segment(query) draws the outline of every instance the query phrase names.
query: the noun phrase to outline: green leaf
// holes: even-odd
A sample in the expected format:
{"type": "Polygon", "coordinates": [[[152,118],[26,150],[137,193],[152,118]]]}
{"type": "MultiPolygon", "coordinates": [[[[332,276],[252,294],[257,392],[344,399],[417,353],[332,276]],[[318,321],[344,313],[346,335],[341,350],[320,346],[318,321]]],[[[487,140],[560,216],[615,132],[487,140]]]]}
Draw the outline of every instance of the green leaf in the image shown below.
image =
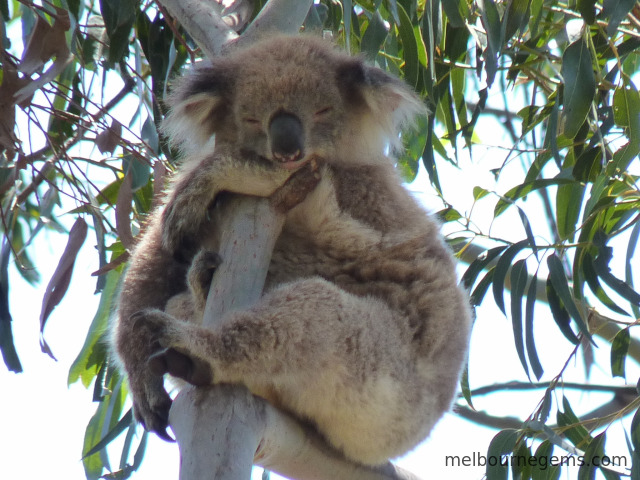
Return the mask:
{"type": "Polygon", "coordinates": [[[578,448],[583,448],[593,440],[587,429],[581,424],[579,419],[575,414],[572,409],[567,398],[563,396],[563,411],[558,410],[557,415],[557,422],[559,427],[570,427],[568,428],[563,428],[564,435],[578,448]]]}
{"type": "Polygon", "coordinates": [[[471,304],[475,306],[479,305],[483,300],[489,287],[492,283],[495,270],[495,266],[487,273],[477,285],[473,291],[470,297],[471,304]]]}
{"type": "Polygon", "coordinates": [[[544,440],[536,450],[534,456],[536,460],[536,465],[532,467],[531,480],[547,480],[560,478],[560,468],[557,461],[552,458],[554,448],[554,444],[549,440],[544,440]]]}
{"type": "Polygon", "coordinates": [[[635,454],[636,453],[640,452],[640,408],[635,413],[631,423],[630,430],[631,442],[633,446],[635,454]]]}
{"type": "Polygon", "coordinates": [[[597,0],[577,0],[577,6],[580,13],[585,22],[590,25],[594,24],[596,15],[595,6],[597,0]]]}
{"type": "Polygon", "coordinates": [[[128,411],[108,433],[88,451],[84,453],[83,458],[85,458],[97,453],[104,448],[116,438],[125,430],[131,426],[133,422],[133,412],[131,408],[128,411]]]}
{"type": "Polygon", "coordinates": [[[526,196],[533,191],[551,186],[565,185],[576,182],[574,180],[558,176],[550,179],[542,179],[536,180],[516,186],[507,191],[497,203],[494,209],[494,217],[501,215],[509,206],[513,204],[515,200],[522,198],[526,196]]]}
{"type": "Polygon", "coordinates": [[[468,371],[468,360],[462,373],[460,381],[461,391],[465,400],[470,407],[475,410],[472,401],[471,390],[469,386],[468,371]]]}
{"type": "Polygon", "coordinates": [[[398,28],[403,48],[404,70],[404,76],[407,83],[415,88],[418,84],[419,62],[418,48],[413,29],[413,25],[409,16],[401,4],[398,4],[398,9],[400,21],[398,28]]]}
{"type": "Polygon", "coordinates": [[[369,24],[363,35],[360,47],[366,58],[372,61],[377,57],[378,53],[388,34],[388,29],[382,17],[377,10],[371,17],[369,24]]]}
{"type": "Polygon", "coordinates": [[[563,55],[562,72],[564,89],[563,100],[564,135],[568,138],[574,138],[585,121],[590,110],[596,91],[596,85],[591,54],[585,41],[581,39],[568,46],[563,55]]]}
{"type": "Polygon", "coordinates": [[[476,201],[490,194],[491,193],[487,190],[476,185],[473,189],[473,193],[474,201],[476,201]]]}
{"type": "Polygon", "coordinates": [[[99,305],[86,337],[85,342],[81,350],[76,359],[71,366],[69,371],[68,382],[69,385],[81,379],[84,386],[88,388],[106,357],[106,346],[103,341],[112,309],[113,302],[120,276],[118,270],[112,270],[107,275],[107,282],[100,298],[99,305]]]}
{"type": "Polygon", "coordinates": [[[561,300],[563,304],[586,338],[590,340],[591,336],[585,323],[577,307],[571,294],[561,261],[555,253],[547,257],[547,263],[549,270],[549,278],[555,291],[561,300]]]}
{"type": "Polygon", "coordinates": [[[495,302],[502,312],[506,315],[503,296],[504,284],[507,273],[511,267],[511,263],[517,254],[528,245],[528,240],[523,240],[507,248],[500,258],[495,268],[495,272],[493,276],[493,291],[495,302]]]}
{"type": "Polygon", "coordinates": [[[610,247],[600,247],[598,255],[594,262],[594,267],[597,274],[605,283],[633,305],[640,306],[640,295],[631,288],[628,284],[617,278],[610,271],[609,264],[613,256],[613,249],[610,247]]]}
{"type": "Polygon", "coordinates": [[[619,331],[613,339],[611,347],[611,369],[613,377],[619,376],[625,378],[625,362],[630,342],[629,328],[626,328],[619,331]]]}
{"type": "Polygon", "coordinates": [[[580,467],[578,473],[578,480],[590,480],[595,478],[596,472],[599,468],[607,480],[612,479],[618,479],[618,475],[610,475],[611,472],[599,467],[600,461],[604,456],[604,448],[606,435],[606,431],[595,437],[589,444],[585,451],[584,458],[584,462],[580,467]]]}
{"type": "Polygon", "coordinates": [[[452,207],[449,207],[444,209],[437,212],[436,216],[444,223],[456,221],[462,219],[463,217],[457,210],[452,207]]]}
{"type": "Polygon", "coordinates": [[[533,372],[537,380],[541,378],[544,371],[542,367],[536,350],[533,328],[534,320],[534,313],[537,290],[537,273],[535,273],[531,280],[527,294],[525,309],[525,336],[527,355],[533,372]]]}
{"type": "Polygon", "coordinates": [[[477,4],[480,10],[481,14],[482,23],[487,34],[487,47],[485,53],[485,68],[487,75],[487,87],[491,86],[496,76],[498,65],[498,56],[501,52],[502,48],[502,28],[500,16],[496,6],[493,0],[478,0],[477,4]]]}
{"type": "Polygon", "coordinates": [[[464,287],[468,289],[474,284],[480,272],[485,268],[502,252],[508,247],[505,246],[498,247],[495,247],[478,256],[469,266],[461,278],[461,282],[464,287]]]}
{"type": "Polygon", "coordinates": [[[581,264],[583,275],[592,292],[596,295],[597,299],[611,310],[619,314],[630,316],[627,312],[621,308],[609,297],[601,286],[593,263],[594,261],[592,256],[588,253],[583,256],[581,264]]]}
{"type": "Polygon", "coordinates": [[[636,143],[640,142],[640,94],[632,82],[628,80],[624,76],[625,80],[623,87],[616,88],[613,99],[613,105],[614,121],[618,126],[628,130],[628,136],[631,141],[636,143]]]}
{"type": "Polygon", "coordinates": [[[579,340],[571,328],[569,315],[553,286],[551,281],[548,277],[546,284],[546,294],[550,309],[554,320],[565,337],[568,340],[575,345],[579,344],[579,340]]]}
{"type": "Polygon", "coordinates": [[[137,2],[132,0],[100,0],[100,11],[105,23],[105,29],[109,38],[109,49],[107,62],[107,66],[111,68],[115,65],[127,55],[129,48],[129,36],[136,16],[137,2]]]}
{"type": "Polygon", "coordinates": [[[511,308],[512,326],[514,337],[514,342],[518,356],[527,376],[530,376],[525,354],[522,315],[522,300],[527,283],[528,273],[525,260],[519,260],[513,266],[511,270],[511,308]]]}
{"type": "Polygon", "coordinates": [[[581,209],[582,201],[585,191],[585,187],[575,181],[568,184],[559,186],[556,196],[556,218],[558,233],[562,240],[573,241],[576,231],[576,227],[581,209]]]}
{"type": "MultiPolygon", "coordinates": [[[[491,441],[487,453],[487,458],[496,459],[500,460],[502,456],[513,452],[516,442],[520,435],[518,431],[514,429],[507,429],[498,433],[491,441]]],[[[501,461],[496,462],[487,462],[486,476],[487,480],[507,480],[508,474],[508,463],[504,466],[501,461]]]]}
{"type": "Polygon", "coordinates": [[[451,25],[456,28],[465,28],[465,20],[468,13],[468,7],[465,0],[442,0],[442,5],[445,12],[451,25]]]}
{"type": "Polygon", "coordinates": [[[505,41],[508,41],[518,30],[522,30],[526,24],[528,17],[529,6],[532,0],[510,0],[508,6],[503,22],[506,22],[505,31],[505,41]]]}
{"type": "Polygon", "coordinates": [[[130,153],[125,153],[122,158],[122,170],[125,175],[131,170],[132,178],[132,190],[135,191],[146,185],[149,181],[151,177],[151,167],[147,161],[143,161],[141,158],[130,153]]]}
{"type": "Polygon", "coordinates": [[[581,153],[572,169],[572,174],[575,179],[580,182],[595,182],[602,169],[602,149],[599,145],[588,149],[581,153]]]}
{"type": "Polygon", "coordinates": [[[609,23],[607,27],[607,33],[609,36],[613,36],[617,29],[620,23],[627,15],[631,11],[637,0],[603,0],[603,7],[602,16],[605,18],[609,17],[609,23]]]}
{"type": "Polygon", "coordinates": [[[435,115],[428,115],[427,130],[427,139],[424,150],[422,154],[423,163],[429,176],[430,182],[438,192],[442,191],[436,166],[434,152],[436,150],[435,145],[440,143],[439,139],[434,134],[435,115]]]}

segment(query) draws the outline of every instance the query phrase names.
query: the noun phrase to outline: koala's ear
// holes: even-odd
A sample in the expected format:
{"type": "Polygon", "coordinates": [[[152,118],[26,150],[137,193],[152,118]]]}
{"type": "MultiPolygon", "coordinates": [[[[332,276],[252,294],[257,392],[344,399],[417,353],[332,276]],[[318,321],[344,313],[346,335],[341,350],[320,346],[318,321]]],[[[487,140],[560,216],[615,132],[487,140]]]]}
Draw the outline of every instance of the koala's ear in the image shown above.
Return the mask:
{"type": "Polygon", "coordinates": [[[397,146],[399,129],[407,125],[412,125],[416,116],[428,114],[426,106],[419,96],[402,81],[378,68],[366,65],[360,58],[348,58],[337,68],[337,81],[345,95],[345,100],[356,108],[360,105],[366,107],[370,112],[372,119],[379,123],[383,132],[392,146],[397,146]]]}
{"type": "Polygon", "coordinates": [[[211,139],[212,135],[224,126],[230,111],[231,90],[233,71],[225,65],[202,64],[198,66],[178,80],[166,102],[169,112],[162,124],[162,131],[173,147],[178,149],[184,154],[200,151],[211,139]]]}

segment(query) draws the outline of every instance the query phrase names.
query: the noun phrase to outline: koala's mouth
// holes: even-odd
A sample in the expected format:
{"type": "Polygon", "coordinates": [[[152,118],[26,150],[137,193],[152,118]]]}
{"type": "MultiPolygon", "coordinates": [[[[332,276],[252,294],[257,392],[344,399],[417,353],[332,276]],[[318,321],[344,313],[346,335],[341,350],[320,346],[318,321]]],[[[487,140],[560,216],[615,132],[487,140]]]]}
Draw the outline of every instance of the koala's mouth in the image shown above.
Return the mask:
{"type": "Polygon", "coordinates": [[[311,155],[306,156],[302,156],[302,154],[299,150],[291,154],[286,154],[274,153],[273,156],[275,161],[283,168],[287,170],[294,170],[299,168],[309,162],[313,156],[311,155]]]}

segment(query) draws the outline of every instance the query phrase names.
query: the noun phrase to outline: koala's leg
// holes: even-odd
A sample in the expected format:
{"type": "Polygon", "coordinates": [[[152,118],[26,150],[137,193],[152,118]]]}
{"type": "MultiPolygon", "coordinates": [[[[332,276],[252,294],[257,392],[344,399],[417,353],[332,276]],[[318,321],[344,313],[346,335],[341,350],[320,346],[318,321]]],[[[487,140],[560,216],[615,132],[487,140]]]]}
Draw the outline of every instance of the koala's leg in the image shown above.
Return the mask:
{"type": "Polygon", "coordinates": [[[197,384],[210,377],[215,382],[243,383],[255,394],[263,396],[275,404],[313,422],[332,444],[351,458],[366,464],[380,463],[412,447],[427,434],[435,421],[448,406],[437,400],[435,391],[431,398],[418,370],[418,361],[411,347],[411,334],[405,320],[382,302],[374,299],[356,297],[321,279],[307,279],[282,286],[264,296],[258,305],[246,311],[234,313],[218,331],[172,321],[165,314],[147,318],[157,335],[158,342],[167,349],[164,354],[154,358],[155,372],[182,376],[186,381],[197,384]],[[185,367],[183,358],[173,364],[173,356],[191,359],[193,365],[185,367]]]}

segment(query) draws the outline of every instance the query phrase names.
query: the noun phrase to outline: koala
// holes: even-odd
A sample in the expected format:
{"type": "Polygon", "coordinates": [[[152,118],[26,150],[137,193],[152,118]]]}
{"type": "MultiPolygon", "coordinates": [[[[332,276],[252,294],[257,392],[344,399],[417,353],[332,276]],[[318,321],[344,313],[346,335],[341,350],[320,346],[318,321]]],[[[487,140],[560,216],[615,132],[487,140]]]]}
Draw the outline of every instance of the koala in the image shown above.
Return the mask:
{"type": "Polygon", "coordinates": [[[167,191],[165,205],[152,214],[125,273],[112,335],[113,348],[128,377],[137,419],[165,439],[171,399],[162,385],[165,372],[193,384],[232,383],[244,385],[254,394],[315,427],[327,442],[349,459],[367,465],[377,465],[405,453],[426,438],[439,418],[451,408],[468,348],[472,320],[467,295],[457,284],[455,261],[435,222],[403,187],[390,156],[401,147],[400,129],[425,110],[421,99],[400,80],[334,48],[329,42],[305,36],[275,36],[198,66],[177,82],[168,101],[170,111],[162,127],[171,145],[180,151],[184,160],[167,191]],[[216,223],[209,220],[217,200],[227,193],[272,198],[298,178],[307,188],[286,206],[285,222],[273,252],[263,296],[253,307],[231,314],[217,331],[200,325],[210,274],[223,258],[201,246],[216,235],[216,223]]]}

